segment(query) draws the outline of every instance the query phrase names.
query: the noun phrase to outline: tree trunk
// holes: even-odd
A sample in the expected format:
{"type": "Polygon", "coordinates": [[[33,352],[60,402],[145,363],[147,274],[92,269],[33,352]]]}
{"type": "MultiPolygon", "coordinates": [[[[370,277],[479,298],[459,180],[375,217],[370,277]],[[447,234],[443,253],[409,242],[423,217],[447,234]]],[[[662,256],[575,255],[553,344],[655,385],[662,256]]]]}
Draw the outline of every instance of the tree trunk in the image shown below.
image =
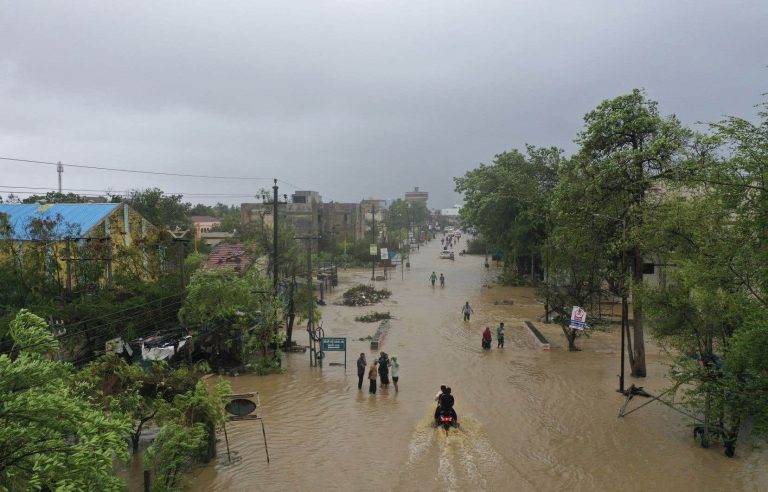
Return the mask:
{"type": "Polygon", "coordinates": [[[567,324],[565,325],[561,324],[561,328],[568,341],[568,347],[569,351],[580,351],[575,345],[576,334],[576,330],[570,329],[567,324]]]}
{"type": "MultiPolygon", "coordinates": [[[[643,330],[642,307],[637,295],[633,295],[633,311],[634,357],[632,363],[632,376],[637,377],[646,377],[646,364],[644,346],[644,335],[643,330]]],[[[633,247],[633,282],[637,287],[643,282],[643,275],[642,271],[643,265],[643,256],[638,246],[633,247]]]]}

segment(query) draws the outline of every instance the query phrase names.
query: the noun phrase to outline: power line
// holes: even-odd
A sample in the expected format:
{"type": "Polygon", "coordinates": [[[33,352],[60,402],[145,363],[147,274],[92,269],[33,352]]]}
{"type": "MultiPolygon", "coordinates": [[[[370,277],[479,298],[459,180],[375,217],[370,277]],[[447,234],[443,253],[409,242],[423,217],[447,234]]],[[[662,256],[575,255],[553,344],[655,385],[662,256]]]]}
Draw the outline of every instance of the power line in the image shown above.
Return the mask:
{"type": "MultiPolygon", "coordinates": [[[[151,171],[92,165],[76,164],[70,164],[59,162],[55,162],[0,156],[0,160],[15,162],[56,166],[68,166],[68,167],[127,173],[156,175],[210,179],[242,180],[261,181],[268,181],[272,178],[238,176],[203,175],[162,171],[151,171]]],[[[297,190],[301,188],[300,187],[284,180],[278,179],[278,182],[282,183],[297,190]]]]}
{"type": "MultiPolygon", "coordinates": [[[[57,328],[70,328],[94,321],[101,321],[102,323],[78,331],[72,332],[67,331],[67,333],[61,336],[56,338],[57,341],[70,338],[90,332],[99,329],[107,328],[115,324],[135,317],[136,313],[113,319],[107,319],[113,316],[129,311],[138,309],[160,301],[179,296],[180,294],[173,295],[161,298],[100,316],[91,318],[73,323],[62,325],[56,325],[57,328]]],[[[154,308],[150,307],[146,309],[159,309],[161,310],[181,304],[184,300],[178,300],[171,302],[162,304],[154,308]]],[[[48,343],[47,341],[43,341],[16,348],[18,350],[22,350],[48,343]]],[[[173,313],[168,313],[158,319],[166,321],[173,313]]],[[[10,350],[0,354],[1,355],[10,353],[10,350]]]]}
{"type": "MultiPolygon", "coordinates": [[[[257,196],[252,193],[235,194],[233,193],[195,193],[173,192],[163,192],[163,196],[178,195],[186,197],[213,197],[254,198],[257,196]]],[[[0,189],[0,193],[31,195],[36,195],[46,190],[53,192],[57,191],[47,187],[20,187],[4,185],[3,188],[14,188],[12,189],[0,189]],[[37,191],[24,191],[26,190],[39,190],[37,191]]],[[[118,190],[75,189],[62,188],[62,191],[79,192],[92,192],[104,194],[110,194],[116,196],[121,196],[130,195],[131,190],[126,190],[122,191],[118,190]]]]}
{"type": "Polygon", "coordinates": [[[59,166],[60,164],[68,167],[88,169],[118,172],[122,172],[140,174],[161,175],[179,177],[187,177],[209,179],[249,180],[268,181],[273,178],[250,177],[242,176],[199,175],[195,174],[177,173],[161,171],[150,171],[89,165],[53,162],[25,159],[0,156],[0,160],[35,164],[59,166]]]}

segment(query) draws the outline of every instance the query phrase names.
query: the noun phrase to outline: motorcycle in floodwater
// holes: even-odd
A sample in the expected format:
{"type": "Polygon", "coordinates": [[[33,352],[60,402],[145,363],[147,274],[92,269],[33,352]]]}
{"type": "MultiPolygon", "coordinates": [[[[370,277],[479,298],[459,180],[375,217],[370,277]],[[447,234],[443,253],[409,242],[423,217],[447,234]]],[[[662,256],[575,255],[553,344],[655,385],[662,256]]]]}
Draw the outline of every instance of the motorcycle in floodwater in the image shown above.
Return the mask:
{"type": "Polygon", "coordinates": [[[457,429],[459,425],[452,415],[442,412],[440,412],[435,420],[436,426],[438,428],[442,426],[447,433],[451,427],[456,427],[457,429]]]}

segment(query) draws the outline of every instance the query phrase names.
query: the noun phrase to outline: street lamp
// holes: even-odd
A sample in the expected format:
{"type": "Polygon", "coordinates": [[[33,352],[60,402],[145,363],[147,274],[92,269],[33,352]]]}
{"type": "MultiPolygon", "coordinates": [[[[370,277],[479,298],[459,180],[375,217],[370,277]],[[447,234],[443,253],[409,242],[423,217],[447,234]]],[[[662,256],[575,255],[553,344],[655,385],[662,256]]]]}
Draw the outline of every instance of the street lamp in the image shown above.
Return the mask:
{"type": "MultiPolygon", "coordinates": [[[[617,391],[623,394],[625,393],[624,385],[625,379],[625,340],[626,336],[625,315],[626,294],[622,294],[622,301],[621,346],[621,360],[620,365],[619,388],[617,391]]],[[[621,223],[622,227],[622,239],[626,240],[626,222],[624,218],[618,218],[596,213],[592,213],[592,216],[599,217],[621,223]]],[[[622,248],[622,266],[626,273],[627,266],[626,263],[626,252],[625,248],[622,248]]]]}

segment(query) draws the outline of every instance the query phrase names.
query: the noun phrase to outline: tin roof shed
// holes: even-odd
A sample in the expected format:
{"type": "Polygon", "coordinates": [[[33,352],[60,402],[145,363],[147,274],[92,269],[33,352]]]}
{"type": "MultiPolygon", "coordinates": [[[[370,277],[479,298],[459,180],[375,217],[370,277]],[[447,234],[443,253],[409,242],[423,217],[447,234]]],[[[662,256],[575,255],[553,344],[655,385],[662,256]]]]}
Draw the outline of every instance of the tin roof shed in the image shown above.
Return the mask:
{"type": "MultiPolygon", "coordinates": [[[[122,204],[117,203],[99,204],[89,203],[85,204],[0,204],[0,213],[7,216],[12,233],[9,238],[17,240],[31,240],[36,239],[30,234],[29,225],[36,220],[56,221],[60,218],[60,222],[51,233],[51,239],[63,239],[69,236],[76,236],[85,234],[122,204]]],[[[0,231],[0,237],[4,236],[6,231],[0,231]]]]}

